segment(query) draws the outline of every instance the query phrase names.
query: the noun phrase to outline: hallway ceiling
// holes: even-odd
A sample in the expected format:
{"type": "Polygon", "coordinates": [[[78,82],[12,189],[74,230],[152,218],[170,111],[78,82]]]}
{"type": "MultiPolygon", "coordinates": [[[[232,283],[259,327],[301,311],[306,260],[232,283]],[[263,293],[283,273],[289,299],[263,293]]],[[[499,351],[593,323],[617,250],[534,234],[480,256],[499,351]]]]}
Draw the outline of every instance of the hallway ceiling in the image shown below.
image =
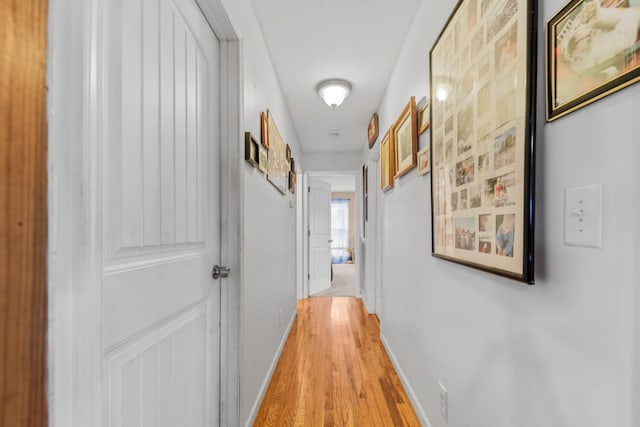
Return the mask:
{"type": "Polygon", "coordinates": [[[401,49],[422,0],[251,0],[296,131],[303,152],[360,152],[367,144],[367,128],[370,119],[380,103],[401,49]],[[340,107],[333,109],[325,105],[317,94],[316,87],[319,82],[331,78],[347,79],[353,86],[351,94],[340,107]],[[330,128],[339,128],[340,136],[336,138],[329,137],[330,128]]]}

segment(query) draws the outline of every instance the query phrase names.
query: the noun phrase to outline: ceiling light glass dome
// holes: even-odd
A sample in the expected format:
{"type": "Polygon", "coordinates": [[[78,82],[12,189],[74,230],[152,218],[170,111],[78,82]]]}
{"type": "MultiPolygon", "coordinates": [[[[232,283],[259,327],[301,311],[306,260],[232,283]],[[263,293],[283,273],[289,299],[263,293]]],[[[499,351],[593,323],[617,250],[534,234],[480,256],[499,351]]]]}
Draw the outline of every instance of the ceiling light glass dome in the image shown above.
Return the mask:
{"type": "Polygon", "coordinates": [[[352,87],[350,83],[344,80],[338,79],[331,79],[320,82],[317,87],[318,92],[320,96],[329,107],[339,107],[350,93],[352,87]]]}

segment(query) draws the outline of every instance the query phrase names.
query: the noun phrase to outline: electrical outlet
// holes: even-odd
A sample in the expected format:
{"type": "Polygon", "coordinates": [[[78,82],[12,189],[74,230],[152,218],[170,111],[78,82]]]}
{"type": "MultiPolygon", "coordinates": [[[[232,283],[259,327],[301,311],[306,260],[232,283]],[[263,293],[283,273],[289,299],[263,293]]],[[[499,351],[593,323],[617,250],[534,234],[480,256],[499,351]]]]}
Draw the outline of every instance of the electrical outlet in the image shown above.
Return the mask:
{"type": "Polygon", "coordinates": [[[448,422],[448,392],[444,385],[440,382],[439,383],[439,401],[440,411],[444,419],[448,422]]]}
{"type": "Polygon", "coordinates": [[[279,311],[279,317],[278,321],[279,325],[279,328],[282,328],[282,316],[283,312],[281,308],[279,311]]]}

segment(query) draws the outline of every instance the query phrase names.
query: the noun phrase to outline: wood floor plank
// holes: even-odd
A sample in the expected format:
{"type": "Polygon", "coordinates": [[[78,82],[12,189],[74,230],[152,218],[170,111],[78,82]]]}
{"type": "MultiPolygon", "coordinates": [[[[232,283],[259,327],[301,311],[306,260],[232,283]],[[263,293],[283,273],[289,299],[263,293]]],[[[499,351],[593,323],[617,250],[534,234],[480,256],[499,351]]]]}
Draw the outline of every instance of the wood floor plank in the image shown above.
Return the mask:
{"type": "Polygon", "coordinates": [[[415,413],[380,340],[379,322],[376,316],[368,315],[361,300],[348,297],[318,297],[298,301],[298,313],[255,421],[255,426],[420,426],[415,413]]]}

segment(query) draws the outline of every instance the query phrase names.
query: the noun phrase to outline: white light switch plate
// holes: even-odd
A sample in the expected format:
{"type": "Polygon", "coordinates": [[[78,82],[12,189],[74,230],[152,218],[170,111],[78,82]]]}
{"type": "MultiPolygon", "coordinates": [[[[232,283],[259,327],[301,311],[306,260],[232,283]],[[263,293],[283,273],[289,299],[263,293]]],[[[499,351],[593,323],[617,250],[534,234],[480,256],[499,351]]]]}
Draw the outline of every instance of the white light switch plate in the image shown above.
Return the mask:
{"type": "Polygon", "coordinates": [[[444,385],[440,382],[438,383],[439,387],[439,403],[441,415],[443,416],[444,420],[448,422],[448,392],[444,385]]]}
{"type": "Polygon", "coordinates": [[[572,188],[565,190],[565,244],[577,246],[596,247],[601,247],[602,243],[602,185],[592,185],[572,188]]]}

